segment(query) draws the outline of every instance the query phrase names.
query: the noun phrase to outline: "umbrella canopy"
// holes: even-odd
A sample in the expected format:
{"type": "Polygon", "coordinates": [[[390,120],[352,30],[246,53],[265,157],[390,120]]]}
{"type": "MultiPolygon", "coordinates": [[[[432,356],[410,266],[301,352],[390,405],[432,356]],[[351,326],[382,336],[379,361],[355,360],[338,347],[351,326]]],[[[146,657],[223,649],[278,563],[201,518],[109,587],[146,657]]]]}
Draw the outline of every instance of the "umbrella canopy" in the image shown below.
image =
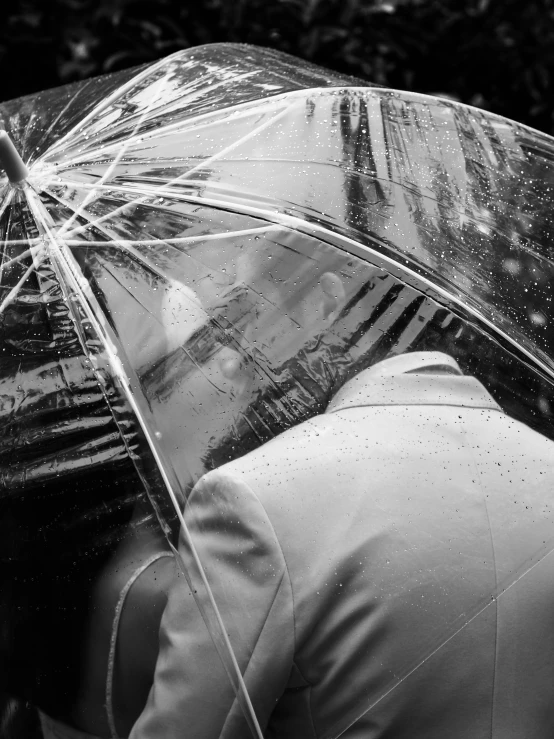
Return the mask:
{"type": "MultiPolygon", "coordinates": [[[[188,492],[204,471],[242,454],[324,408],[335,390],[358,370],[388,356],[417,349],[442,350],[454,355],[464,370],[478,376],[506,411],[553,438],[554,342],[550,304],[554,279],[551,214],[554,143],[549,137],[497,116],[444,99],[363,85],[268,50],[218,44],[181,52],[153,65],[1,105],[0,115],[29,172],[24,180],[0,178],[0,327],[3,436],[1,445],[3,498],[47,497],[60,480],[76,481],[94,469],[138,477],[168,538],[184,523],[181,511],[188,492]]],[[[191,541],[190,558],[182,565],[256,735],[257,729],[225,629],[191,541]]],[[[85,513],[80,509],[66,529],[107,505],[95,499],[85,513]]]]}

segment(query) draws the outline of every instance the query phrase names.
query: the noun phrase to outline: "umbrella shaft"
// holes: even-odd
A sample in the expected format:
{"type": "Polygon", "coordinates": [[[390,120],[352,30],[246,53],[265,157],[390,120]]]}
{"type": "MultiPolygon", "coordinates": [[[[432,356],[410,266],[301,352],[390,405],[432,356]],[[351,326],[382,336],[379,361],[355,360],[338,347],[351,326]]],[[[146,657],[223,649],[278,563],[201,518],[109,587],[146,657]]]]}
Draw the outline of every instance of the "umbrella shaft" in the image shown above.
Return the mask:
{"type": "Polygon", "coordinates": [[[28,170],[6,131],[0,130],[0,167],[4,169],[8,178],[12,183],[16,183],[26,179],[28,175],[28,170]]]}

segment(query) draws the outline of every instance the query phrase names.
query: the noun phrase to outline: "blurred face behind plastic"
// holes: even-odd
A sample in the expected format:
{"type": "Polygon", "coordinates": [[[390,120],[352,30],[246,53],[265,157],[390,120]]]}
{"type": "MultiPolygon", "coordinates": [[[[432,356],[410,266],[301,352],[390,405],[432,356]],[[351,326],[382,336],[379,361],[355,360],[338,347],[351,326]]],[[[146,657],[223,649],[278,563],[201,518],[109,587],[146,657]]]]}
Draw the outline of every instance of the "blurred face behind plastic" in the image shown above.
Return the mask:
{"type": "MultiPolygon", "coordinates": [[[[201,240],[185,248],[171,250],[164,269],[169,276],[158,275],[147,280],[142,273],[104,270],[100,283],[107,296],[122,348],[133,367],[151,407],[154,433],[177,475],[183,496],[206,470],[237,456],[325,407],[331,395],[352,372],[392,355],[418,349],[442,350],[455,355],[464,367],[477,345],[469,326],[420,292],[399,282],[383,269],[306,236],[273,225],[258,235],[201,240]],[[135,302],[135,312],[128,311],[129,295],[135,302]],[[126,298],[119,303],[126,308],[118,311],[118,292],[126,298]]],[[[513,399],[514,390],[495,388],[495,383],[506,385],[507,372],[492,369],[489,362],[488,379],[482,366],[477,371],[490,389],[513,399]]],[[[485,363],[487,338],[480,338],[485,363]]],[[[519,416],[530,415],[520,402],[519,416]]]]}
{"type": "Polygon", "coordinates": [[[171,459],[184,491],[206,470],[206,459],[224,438],[239,437],[237,425],[257,395],[275,382],[271,374],[283,361],[292,357],[300,347],[332,321],[346,296],[342,277],[321,267],[338,264],[328,253],[321,263],[278,242],[276,238],[254,238],[200,243],[187,250],[173,254],[171,277],[146,279],[141,274],[104,269],[98,282],[112,308],[112,317],[126,357],[136,373],[151,405],[157,439],[171,459]],[[134,301],[133,311],[129,311],[129,296],[134,301]]]}

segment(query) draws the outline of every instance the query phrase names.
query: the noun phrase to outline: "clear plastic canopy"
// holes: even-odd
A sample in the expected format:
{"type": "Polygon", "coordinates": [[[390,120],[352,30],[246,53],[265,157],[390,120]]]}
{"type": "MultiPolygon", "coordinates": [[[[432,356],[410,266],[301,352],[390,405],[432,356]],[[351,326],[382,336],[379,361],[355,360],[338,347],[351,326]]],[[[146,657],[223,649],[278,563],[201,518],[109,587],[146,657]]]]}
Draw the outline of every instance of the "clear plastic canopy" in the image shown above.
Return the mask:
{"type": "MultiPolygon", "coordinates": [[[[110,644],[96,634],[92,612],[107,594],[101,583],[157,551],[170,551],[180,530],[187,537],[182,511],[187,495],[204,472],[238,457],[324,409],[337,389],[358,371],[388,357],[416,350],[442,351],[454,357],[464,372],[477,377],[507,413],[553,439],[554,334],[551,321],[554,278],[552,239],[553,139],[516,123],[448,100],[364,85],[265,49],[217,44],[184,51],[138,71],[120,73],[0,105],[0,117],[29,168],[28,182],[15,185],[0,177],[0,343],[2,560],[5,573],[17,572],[3,598],[15,650],[6,692],[27,698],[45,712],[102,734],[106,722],[126,734],[133,720],[125,715],[108,718],[91,686],[91,643],[108,654],[110,644]]],[[[254,735],[261,735],[241,678],[242,668],[191,540],[181,565],[254,735]]],[[[419,653],[422,660],[460,626],[454,609],[445,623],[429,622],[429,634],[419,653]]],[[[495,593],[475,592],[475,613],[495,593]]],[[[114,687],[115,706],[125,689],[114,687]]]]}

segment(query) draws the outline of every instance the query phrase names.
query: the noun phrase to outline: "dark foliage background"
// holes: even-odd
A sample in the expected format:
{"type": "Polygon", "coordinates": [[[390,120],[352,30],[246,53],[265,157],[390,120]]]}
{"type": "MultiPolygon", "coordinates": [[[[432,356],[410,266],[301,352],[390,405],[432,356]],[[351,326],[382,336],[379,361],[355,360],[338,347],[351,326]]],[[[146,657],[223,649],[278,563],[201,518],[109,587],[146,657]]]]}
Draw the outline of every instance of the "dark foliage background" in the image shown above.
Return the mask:
{"type": "Polygon", "coordinates": [[[210,42],[233,41],[270,46],[340,71],[390,86],[423,92],[442,93],[513,118],[549,133],[554,133],[554,105],[550,91],[554,67],[554,0],[14,0],[1,12],[4,17],[0,27],[0,99],[5,100],[49,87],[154,60],[182,48],[210,42]]]}

